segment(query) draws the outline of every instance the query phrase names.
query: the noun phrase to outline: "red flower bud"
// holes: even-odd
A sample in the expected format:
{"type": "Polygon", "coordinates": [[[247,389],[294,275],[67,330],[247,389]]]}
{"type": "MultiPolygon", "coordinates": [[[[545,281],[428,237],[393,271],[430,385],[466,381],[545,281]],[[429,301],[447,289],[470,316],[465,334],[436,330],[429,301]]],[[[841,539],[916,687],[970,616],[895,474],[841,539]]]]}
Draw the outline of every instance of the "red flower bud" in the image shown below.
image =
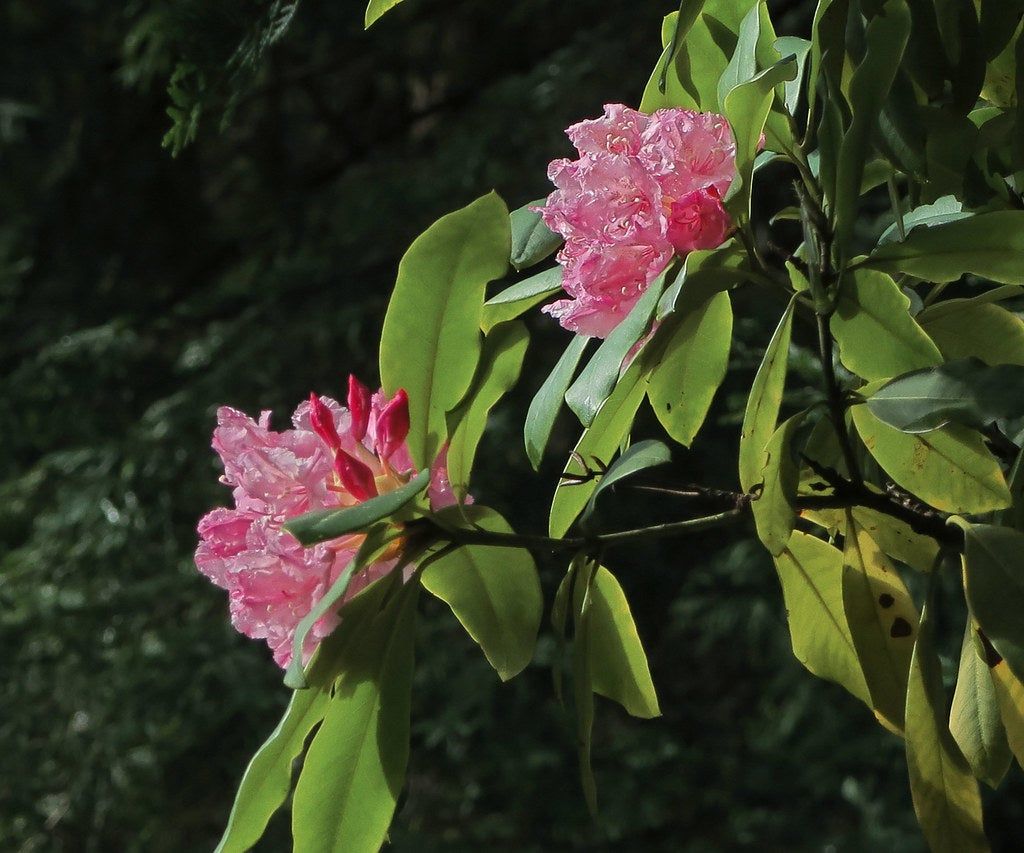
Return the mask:
{"type": "Polygon", "coordinates": [[[373,473],[365,463],[351,456],[345,451],[339,447],[335,455],[334,468],[343,487],[354,497],[359,501],[364,501],[376,496],[378,493],[373,473]]]}
{"type": "Polygon", "coordinates": [[[330,410],[315,393],[311,393],[309,415],[311,427],[316,434],[335,452],[340,448],[340,440],[335,426],[333,414],[330,410]]]}
{"type": "Polygon", "coordinates": [[[377,422],[377,446],[382,458],[387,459],[403,444],[409,432],[410,424],[408,402],[408,395],[404,389],[399,389],[393,398],[384,407],[379,414],[377,422]]]}
{"type": "Polygon", "coordinates": [[[371,406],[371,392],[354,375],[350,375],[348,382],[348,393],[347,402],[351,417],[351,426],[350,430],[352,438],[358,442],[364,438],[368,428],[371,406]]]}

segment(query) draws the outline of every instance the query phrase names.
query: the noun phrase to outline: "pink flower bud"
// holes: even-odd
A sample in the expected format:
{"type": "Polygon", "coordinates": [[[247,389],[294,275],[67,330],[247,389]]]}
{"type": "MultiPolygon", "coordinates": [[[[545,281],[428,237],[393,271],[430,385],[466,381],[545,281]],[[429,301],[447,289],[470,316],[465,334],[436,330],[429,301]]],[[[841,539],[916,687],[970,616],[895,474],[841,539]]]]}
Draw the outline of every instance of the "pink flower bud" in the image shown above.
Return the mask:
{"type": "Polygon", "coordinates": [[[367,432],[371,408],[371,393],[368,388],[359,381],[355,376],[350,374],[348,382],[348,393],[347,402],[351,417],[351,436],[357,442],[362,441],[367,432]]]}
{"type": "Polygon", "coordinates": [[[409,431],[410,425],[408,402],[408,395],[404,389],[399,389],[393,398],[384,407],[381,411],[377,422],[377,447],[383,459],[388,459],[405,441],[409,431]]]}
{"type": "Polygon", "coordinates": [[[340,441],[334,421],[333,413],[322,401],[318,395],[310,393],[310,401],[309,420],[313,431],[336,453],[340,447],[340,441]]]}
{"type": "Polygon", "coordinates": [[[379,495],[373,473],[365,463],[351,456],[345,451],[339,447],[335,457],[334,468],[344,488],[359,501],[364,501],[379,495]]]}

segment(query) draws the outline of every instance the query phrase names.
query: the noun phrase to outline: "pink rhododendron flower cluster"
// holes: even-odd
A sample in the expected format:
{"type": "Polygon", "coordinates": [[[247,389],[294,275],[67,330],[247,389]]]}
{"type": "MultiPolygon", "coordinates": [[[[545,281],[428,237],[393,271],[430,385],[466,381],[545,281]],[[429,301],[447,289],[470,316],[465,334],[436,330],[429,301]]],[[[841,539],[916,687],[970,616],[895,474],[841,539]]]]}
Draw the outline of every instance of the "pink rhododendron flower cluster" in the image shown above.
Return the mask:
{"type": "MultiPolygon", "coordinates": [[[[270,411],[262,412],[258,422],[233,408],[220,407],[212,444],[224,464],[223,482],[233,488],[234,509],[214,508],[198,522],[200,541],[194,558],[200,571],[228,592],[232,624],[245,635],[267,641],[279,666],[287,667],[292,655],[292,641],[298,624],[329,589],[354,556],[364,536],[357,534],[305,548],[282,527],[287,520],[315,509],[350,506],[405,484],[416,472],[405,442],[409,427],[408,398],[402,389],[389,401],[382,392],[373,393],[351,376],[346,408],[330,398],[313,395],[294,411],[291,430],[270,430],[270,411]]],[[[397,566],[397,552],[354,575],[345,595],[345,601],[397,566]]],[[[434,508],[454,503],[442,457],[434,465],[429,493],[434,508]]],[[[315,624],[306,642],[304,660],[308,660],[318,642],[337,626],[338,616],[330,612],[315,624]]]]}
{"type": "Polygon", "coordinates": [[[735,143],[725,117],[681,109],[662,109],[649,116],[620,104],[606,105],[604,117],[572,125],[566,133],[581,155],[578,160],[559,159],[549,165],[548,176],[557,187],[540,210],[546,225],[566,240],[557,260],[563,267],[563,288],[571,296],[543,308],[567,329],[586,335],[604,337],[620,322],[674,254],[721,245],[732,227],[721,200],[734,175],[735,143]]]}

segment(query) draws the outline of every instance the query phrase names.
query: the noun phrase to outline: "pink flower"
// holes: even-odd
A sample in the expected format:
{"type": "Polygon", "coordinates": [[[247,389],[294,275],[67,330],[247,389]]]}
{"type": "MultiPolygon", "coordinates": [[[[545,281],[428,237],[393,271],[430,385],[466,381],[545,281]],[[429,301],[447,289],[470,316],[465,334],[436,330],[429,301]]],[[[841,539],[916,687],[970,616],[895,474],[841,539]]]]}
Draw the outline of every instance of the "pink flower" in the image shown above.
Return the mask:
{"type": "Polygon", "coordinates": [[[557,260],[563,267],[563,286],[569,297],[543,308],[571,332],[605,338],[623,318],[675,254],[721,245],[732,227],[721,201],[734,173],[735,146],[727,121],[721,116],[678,109],[659,110],[650,117],[619,104],[609,104],[603,117],[574,124],[566,132],[580,154],[578,161],[556,160],[549,165],[548,176],[557,187],[540,210],[546,224],[566,240],[557,260]]]}
{"type": "MultiPolygon", "coordinates": [[[[389,402],[380,391],[373,395],[353,378],[349,387],[349,400],[357,410],[354,416],[334,400],[314,395],[295,410],[293,428],[278,432],[269,427],[270,412],[262,412],[258,422],[229,407],[220,408],[212,445],[224,464],[223,482],[233,488],[234,509],[216,508],[200,519],[196,565],[212,582],[228,591],[232,624],[248,637],[266,640],[281,668],[289,665],[296,626],[322,598],[354,556],[363,537],[355,535],[305,548],[282,528],[287,520],[314,509],[349,506],[405,484],[416,471],[404,442],[408,429],[408,399],[402,390],[389,402]]],[[[345,600],[395,568],[399,554],[395,553],[363,569],[349,584],[345,600]]],[[[429,493],[434,508],[454,504],[442,453],[434,465],[429,493]]],[[[320,640],[337,627],[338,615],[329,612],[314,625],[303,652],[306,661],[320,640]]]]}

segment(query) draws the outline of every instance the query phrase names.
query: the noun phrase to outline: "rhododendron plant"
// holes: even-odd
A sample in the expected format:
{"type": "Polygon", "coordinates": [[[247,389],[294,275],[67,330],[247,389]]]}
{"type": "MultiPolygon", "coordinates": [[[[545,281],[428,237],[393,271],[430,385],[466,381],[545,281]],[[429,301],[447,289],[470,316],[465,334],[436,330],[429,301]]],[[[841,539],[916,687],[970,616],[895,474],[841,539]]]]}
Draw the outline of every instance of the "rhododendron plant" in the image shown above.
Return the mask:
{"type": "Polygon", "coordinates": [[[553,160],[547,177],[558,187],[540,210],[546,225],[566,240],[557,257],[564,270],[562,284],[569,296],[543,308],[567,329],[587,336],[606,337],[632,308],[647,287],[674,255],[719,246],[733,227],[721,200],[735,173],[735,145],[728,122],[720,115],[675,108],[662,109],[649,116],[620,104],[608,104],[603,117],[574,124],[566,132],[580,154],[579,160],[553,160]]]}
{"type": "MultiPolygon", "coordinates": [[[[511,213],[495,192],[439,219],[414,241],[402,259],[380,338],[381,393],[350,381],[347,409],[316,395],[298,408],[290,431],[222,408],[214,440],[236,503],[202,520],[199,568],[228,591],[238,629],[269,641],[280,664],[307,638],[285,681],[303,688],[245,774],[220,850],[248,850],[289,795],[295,758],[304,756],[290,807],[296,850],[372,853],[386,840],[408,760],[417,596],[422,589],[446,603],[503,681],[531,663],[545,607],[534,556],[560,559],[561,580],[549,593],[555,657],[570,656],[583,798],[596,817],[600,809],[590,753],[597,694],[643,719],[661,714],[659,696],[625,592],[613,574],[618,548],[735,523],[761,543],[777,570],[793,652],[807,670],[844,688],[865,719],[904,739],[914,809],[934,851],[986,851],[979,780],[996,788],[1024,748],[1024,326],[1008,304],[1024,287],[1024,213],[1021,192],[1024,111],[984,57],[1024,56],[1022,12],[993,24],[994,3],[957,4],[956,27],[925,2],[914,5],[929,25],[912,28],[907,0],[820,2],[810,38],[776,37],[765,0],[704,0],[666,18],[660,60],[637,110],[615,104],[567,131],[580,157],[550,164],[555,193],[511,213]],[[498,512],[466,499],[490,412],[518,381],[530,339],[526,316],[561,290],[569,296],[543,308],[576,334],[545,378],[529,377],[535,392],[522,431],[528,458],[538,468],[565,404],[578,421],[552,496],[547,533],[516,533],[498,512]],[[729,371],[746,371],[753,352],[760,367],[730,388],[744,397],[742,419],[717,416],[716,429],[736,429],[733,487],[642,479],[673,459],[700,471],[690,455],[729,371]],[[955,693],[948,703],[936,609],[963,631],[955,693]],[[768,216],[752,202],[766,171],[787,192],[787,205],[768,216]],[[489,295],[491,283],[545,262],[560,247],[557,263],[489,295]],[[659,515],[623,530],[618,524],[624,491],[639,514],[659,515]],[[767,310],[776,329],[769,340],[750,337],[767,310]],[[657,508],[636,497],[654,491],[657,508]]],[[[371,2],[371,21],[395,4],[371,2]]],[[[668,552],[689,570],[689,549],[668,552]]]]}
{"type": "MultiPolygon", "coordinates": [[[[235,507],[214,509],[199,521],[200,542],[195,557],[198,569],[217,585],[228,590],[232,622],[239,631],[252,638],[265,639],[281,668],[290,663],[295,630],[353,559],[365,536],[358,533],[305,548],[282,526],[288,521],[312,510],[349,507],[400,487],[416,473],[404,443],[409,427],[407,394],[401,389],[389,401],[381,391],[373,395],[354,377],[350,377],[347,409],[332,399],[313,394],[294,411],[291,429],[276,431],[270,428],[270,411],[262,412],[258,421],[228,406],[219,409],[212,443],[224,466],[223,482],[232,488],[235,507]]],[[[371,582],[384,576],[398,565],[396,550],[362,569],[351,579],[342,602],[350,599],[371,582]]],[[[442,457],[434,468],[430,491],[431,505],[437,510],[453,502],[442,457]]],[[[306,661],[320,640],[338,625],[337,613],[331,610],[316,622],[304,641],[306,661]]]]}

